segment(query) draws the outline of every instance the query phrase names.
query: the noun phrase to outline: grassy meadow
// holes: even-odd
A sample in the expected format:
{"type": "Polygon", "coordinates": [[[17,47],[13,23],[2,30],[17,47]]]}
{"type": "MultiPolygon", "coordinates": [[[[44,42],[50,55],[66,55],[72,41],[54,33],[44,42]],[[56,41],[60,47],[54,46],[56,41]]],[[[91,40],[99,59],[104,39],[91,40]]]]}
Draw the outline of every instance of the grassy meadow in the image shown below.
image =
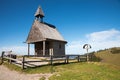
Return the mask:
{"type": "Polygon", "coordinates": [[[101,58],[101,62],[104,63],[106,63],[114,65],[120,66],[120,48],[110,48],[112,49],[108,49],[100,51],[99,50],[96,54],[95,52],[96,57],[97,57],[101,58]]]}
{"type": "Polygon", "coordinates": [[[120,74],[120,70],[115,68],[115,67],[112,66],[111,68],[111,65],[105,65],[104,63],[104,65],[100,63],[96,62],[92,63],[86,63],[82,62],[84,63],[73,63],[66,65],[55,66],[54,69],[56,73],[57,74],[54,74],[51,78],[50,76],[50,80],[118,80],[120,79],[119,74],[120,74]]]}
{"type": "MultiPolygon", "coordinates": [[[[3,64],[9,68],[9,69],[18,71],[22,73],[32,74],[39,73],[50,73],[54,74],[48,79],[51,80],[120,80],[120,55],[119,51],[117,52],[114,51],[116,50],[108,49],[106,50],[99,51],[96,53],[94,53],[95,56],[100,58],[101,60],[100,62],[96,61],[98,62],[93,61],[95,62],[84,62],[64,64],[54,64],[53,66],[49,65],[39,67],[35,68],[28,68],[24,70],[23,70],[19,67],[12,64],[13,65],[6,63],[3,64]]],[[[45,80],[45,78],[41,78],[43,79],[39,79],[41,80],[45,80]]]]}
{"type": "MultiPolygon", "coordinates": [[[[24,70],[21,70],[21,68],[17,66],[13,65],[12,65],[5,63],[3,64],[5,65],[12,70],[14,70],[18,71],[22,73],[32,74],[41,73],[50,73],[54,74],[48,79],[51,80],[120,80],[120,76],[119,78],[120,72],[120,68],[117,67],[117,66],[109,64],[104,64],[100,62],[80,62],[78,63],[62,64],[55,64],[52,66],[48,65],[40,67],[34,68],[28,68],[24,70]]],[[[44,78],[43,80],[45,80],[44,78]]]]}

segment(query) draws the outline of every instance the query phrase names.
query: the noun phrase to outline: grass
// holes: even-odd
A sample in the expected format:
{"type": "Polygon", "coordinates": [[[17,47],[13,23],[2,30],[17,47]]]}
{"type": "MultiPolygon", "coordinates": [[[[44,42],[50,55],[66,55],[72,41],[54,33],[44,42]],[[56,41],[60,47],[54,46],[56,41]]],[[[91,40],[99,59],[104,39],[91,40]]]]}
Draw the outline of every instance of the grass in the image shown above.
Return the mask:
{"type": "Polygon", "coordinates": [[[4,65],[11,70],[13,70],[23,73],[33,74],[38,73],[51,73],[51,66],[49,65],[47,65],[39,67],[33,68],[29,68],[22,70],[22,68],[13,64],[9,64],[7,61],[5,62],[1,65],[4,65]]]}
{"type": "Polygon", "coordinates": [[[104,65],[100,63],[94,63],[96,62],[92,63],[87,63],[83,62],[85,63],[74,63],[65,65],[55,66],[55,72],[58,72],[55,74],[51,77],[50,76],[50,80],[118,80],[120,79],[119,74],[120,74],[120,70],[118,69],[116,69],[110,66],[104,64],[104,65]]]}
{"type": "MultiPolygon", "coordinates": [[[[119,73],[120,75],[120,69],[116,68],[116,66],[112,65],[105,64],[98,62],[88,62],[90,63],[84,62],[80,62],[78,63],[62,64],[55,64],[52,66],[48,65],[35,68],[28,68],[24,70],[21,70],[21,68],[17,66],[13,65],[15,64],[4,63],[4,65],[8,67],[9,69],[14,70],[25,73],[33,74],[38,73],[51,73],[55,74],[48,79],[51,80],[120,80],[119,73]]],[[[44,80],[44,78],[39,79],[42,80],[44,80]]]]}
{"type": "Polygon", "coordinates": [[[45,77],[42,77],[38,80],[45,80],[45,77]]]}
{"type": "Polygon", "coordinates": [[[38,73],[52,73],[52,69],[50,65],[45,65],[47,66],[43,66],[35,68],[28,68],[22,71],[25,73],[33,74],[38,73]]]}
{"type": "Polygon", "coordinates": [[[106,63],[115,65],[120,66],[120,53],[116,54],[118,53],[114,54],[111,52],[110,52],[109,48],[108,50],[104,50],[94,54],[96,55],[96,56],[101,58],[103,63],[106,63]]]}
{"type": "MultiPolygon", "coordinates": [[[[102,61],[100,62],[81,62],[77,63],[63,64],[54,64],[53,66],[49,65],[39,67],[35,68],[28,68],[24,70],[23,70],[19,67],[12,64],[5,63],[3,64],[12,70],[15,70],[21,72],[32,74],[39,73],[53,73],[53,75],[48,79],[51,80],[120,80],[120,76],[119,78],[120,72],[120,54],[115,53],[115,54],[112,53],[108,50],[104,50],[102,51],[101,51],[97,53],[95,53],[95,57],[96,56],[102,59],[102,61]]],[[[38,80],[44,80],[45,78],[43,77],[38,80]]],[[[95,60],[97,60],[96,58],[95,60]]]]}
{"type": "Polygon", "coordinates": [[[8,62],[4,62],[3,65],[4,65],[10,69],[10,70],[14,70],[17,71],[22,72],[21,67],[19,67],[13,64],[9,64],[8,62]]]}

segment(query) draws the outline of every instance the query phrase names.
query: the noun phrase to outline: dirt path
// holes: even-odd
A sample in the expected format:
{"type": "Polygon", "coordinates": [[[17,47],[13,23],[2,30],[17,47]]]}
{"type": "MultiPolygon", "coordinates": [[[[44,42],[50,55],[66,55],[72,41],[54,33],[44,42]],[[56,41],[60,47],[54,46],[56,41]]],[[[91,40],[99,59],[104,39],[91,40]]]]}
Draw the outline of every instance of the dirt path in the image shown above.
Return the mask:
{"type": "Polygon", "coordinates": [[[42,77],[44,76],[46,79],[44,80],[48,80],[48,79],[52,74],[47,73],[45,74],[27,74],[21,73],[14,71],[12,71],[7,68],[3,65],[0,65],[0,80],[38,80],[42,77]]]}

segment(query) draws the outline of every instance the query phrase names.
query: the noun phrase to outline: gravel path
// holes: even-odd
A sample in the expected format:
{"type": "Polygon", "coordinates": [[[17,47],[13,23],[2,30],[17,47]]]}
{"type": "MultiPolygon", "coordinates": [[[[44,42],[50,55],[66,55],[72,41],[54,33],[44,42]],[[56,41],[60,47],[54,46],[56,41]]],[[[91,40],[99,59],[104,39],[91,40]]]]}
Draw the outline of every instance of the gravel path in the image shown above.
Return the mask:
{"type": "Polygon", "coordinates": [[[8,68],[3,65],[0,65],[0,80],[38,80],[42,77],[44,76],[46,79],[44,80],[48,80],[48,78],[53,74],[48,73],[44,74],[27,74],[14,71],[9,70],[8,68]]]}

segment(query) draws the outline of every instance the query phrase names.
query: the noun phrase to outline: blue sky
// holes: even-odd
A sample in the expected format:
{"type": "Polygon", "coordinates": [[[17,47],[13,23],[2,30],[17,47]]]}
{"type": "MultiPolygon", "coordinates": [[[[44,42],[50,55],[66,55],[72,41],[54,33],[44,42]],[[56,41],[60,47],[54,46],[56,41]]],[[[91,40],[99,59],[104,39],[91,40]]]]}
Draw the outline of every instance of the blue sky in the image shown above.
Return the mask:
{"type": "MultiPolygon", "coordinates": [[[[45,14],[45,16],[44,21],[55,25],[64,38],[69,42],[66,46],[66,53],[69,54],[82,54],[86,52],[82,49],[82,46],[87,43],[91,44],[92,48],[90,51],[113,47],[120,47],[120,0],[0,0],[0,43],[0,51],[7,50],[12,50],[16,53],[26,53],[27,49],[27,45],[22,42],[25,42],[30,29],[34,20],[34,14],[39,5],[41,6],[45,14]]],[[[33,53],[33,49],[31,49],[31,53],[33,53]]]]}

